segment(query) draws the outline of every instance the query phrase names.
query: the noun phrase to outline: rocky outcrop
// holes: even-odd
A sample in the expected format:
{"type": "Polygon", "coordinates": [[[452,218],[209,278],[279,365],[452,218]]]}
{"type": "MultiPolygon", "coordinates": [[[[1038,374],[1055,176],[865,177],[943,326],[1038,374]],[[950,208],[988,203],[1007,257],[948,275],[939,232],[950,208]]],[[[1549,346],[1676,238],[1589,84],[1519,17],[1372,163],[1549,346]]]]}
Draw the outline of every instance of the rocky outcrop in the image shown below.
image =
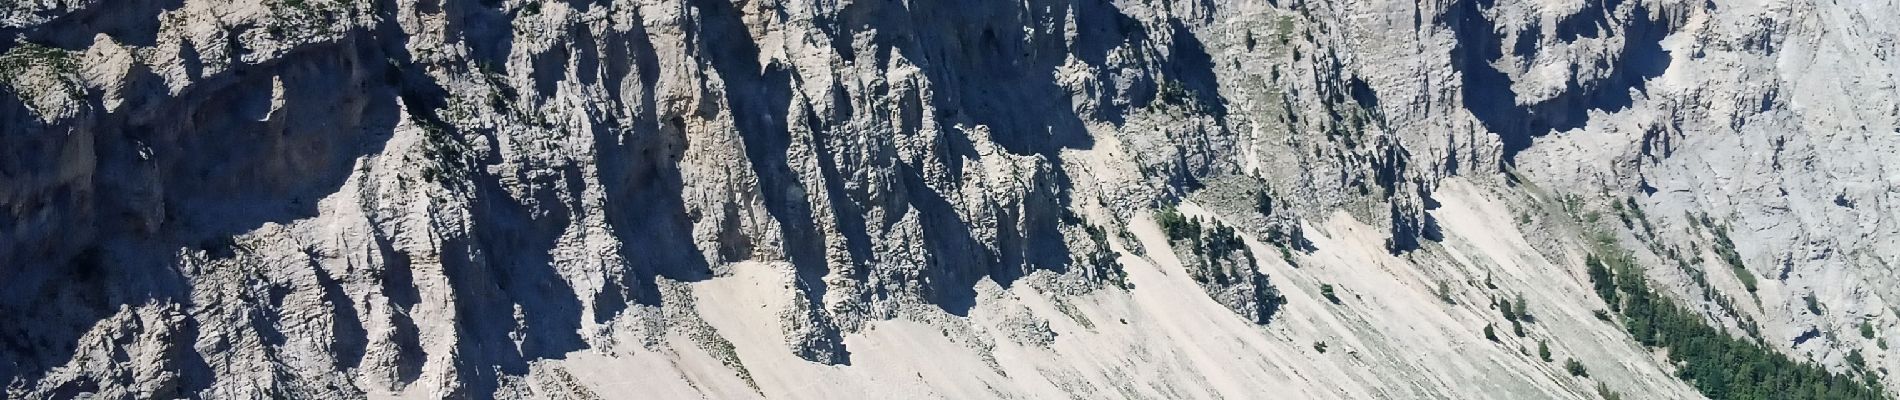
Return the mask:
{"type": "Polygon", "coordinates": [[[1169,240],[1168,247],[1192,280],[1217,302],[1255,323],[1266,324],[1285,301],[1257,267],[1260,262],[1235,229],[1216,220],[1185,216],[1170,207],[1157,214],[1157,222],[1169,240]]]}
{"type": "MultiPolygon", "coordinates": [[[[784,396],[785,372],[754,364],[781,354],[838,372],[889,361],[879,344],[916,322],[934,328],[999,375],[1078,393],[1125,372],[1017,366],[1013,346],[1062,351],[1064,340],[1113,341],[1192,322],[1167,312],[1133,313],[1147,293],[1172,293],[1166,265],[1135,252],[1174,253],[1202,295],[1241,315],[1261,341],[1325,331],[1352,358],[1427,341],[1363,322],[1297,314],[1320,276],[1358,276],[1331,266],[1362,265],[1435,292],[1474,270],[1403,269],[1384,264],[1554,266],[1583,259],[1561,244],[1530,253],[1447,231],[1475,220],[1530,222],[1530,214],[1464,198],[1456,222],[1442,217],[1448,178],[1499,190],[1537,183],[1569,195],[1626,198],[1654,228],[1624,227],[1652,256],[1718,251],[1693,241],[1724,225],[1737,257],[1704,257],[1761,276],[1758,306],[1698,303],[1720,325],[1759,320],[1765,337],[1894,325],[1891,241],[1900,234],[1886,218],[1895,130],[1890,5],[1714,4],[1688,1],[1180,2],[1038,0],[1010,3],[745,0],[257,0],[21,1],[0,11],[0,239],[0,319],[36,323],[0,325],[0,376],[8,397],[580,397],[605,378],[572,368],[578,363],[666,361],[697,394],[784,396]],[[1227,227],[1210,254],[1201,239],[1151,242],[1135,231],[1152,205],[1194,198],[1227,227]],[[771,310],[743,328],[723,322],[727,298],[697,298],[737,279],[758,279],[755,301],[771,310]],[[692,365],[703,356],[745,381],[736,392],[692,365]],[[769,332],[773,355],[756,353],[754,332],[769,332]],[[1801,302],[1809,296],[1837,311],[1815,316],[1801,302]],[[1258,257],[1242,236],[1280,252],[1258,257]],[[1690,223],[1687,210],[1721,223],[1690,223]]],[[[1531,374],[1498,374],[1500,393],[1461,393],[1444,381],[1407,389],[1366,381],[1331,396],[1552,395],[1595,389],[1531,374]]],[[[1118,389],[1124,397],[1184,397],[1200,386],[1232,394],[1242,378],[1166,363],[1166,385],[1118,389]]],[[[1875,355],[1875,336],[1833,335],[1777,348],[1840,369],[1849,350],[1875,355]]],[[[1682,298],[1742,297],[1729,277],[1695,285],[1685,269],[1656,269],[1682,298]]],[[[1301,358],[1319,370],[1370,368],[1423,380],[1441,359],[1369,365],[1301,358]]],[[[1645,360],[1602,378],[1635,388],[1669,376],[1645,360]]],[[[1189,359],[1212,346],[1110,348],[1130,357],[1189,359]]],[[[1589,358],[1625,355],[1613,342],[1590,342],[1589,358]]],[[[1397,308],[1352,309],[1335,307],[1341,318],[1398,313],[1397,308]]],[[[984,383],[994,396],[1041,393],[984,383]]]]}

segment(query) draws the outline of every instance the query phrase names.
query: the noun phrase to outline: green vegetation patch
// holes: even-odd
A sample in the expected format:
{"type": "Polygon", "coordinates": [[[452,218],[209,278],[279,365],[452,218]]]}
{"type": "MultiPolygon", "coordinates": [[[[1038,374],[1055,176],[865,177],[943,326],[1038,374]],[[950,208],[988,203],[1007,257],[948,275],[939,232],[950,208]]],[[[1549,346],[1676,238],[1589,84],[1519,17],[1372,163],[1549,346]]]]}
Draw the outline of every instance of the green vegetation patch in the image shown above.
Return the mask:
{"type": "MultiPolygon", "coordinates": [[[[78,99],[84,96],[83,87],[79,81],[78,74],[80,70],[78,63],[73,54],[65,50],[29,42],[20,42],[5,54],[0,54],[0,80],[4,80],[11,89],[26,98],[33,98],[50,95],[62,95],[67,99],[78,99]]],[[[43,113],[47,110],[35,110],[43,113]]]]}
{"type": "Polygon", "coordinates": [[[10,76],[21,74],[31,67],[40,66],[50,67],[54,72],[62,74],[72,74],[77,73],[78,69],[77,63],[69,53],[60,49],[29,42],[23,42],[16,46],[10,51],[0,57],[0,72],[10,76]]]}
{"type": "MultiPolygon", "coordinates": [[[[1625,330],[1639,342],[1647,346],[1666,349],[1669,360],[1677,367],[1676,375],[1710,398],[1723,399],[1883,399],[1887,397],[1879,387],[1847,375],[1830,373],[1819,365],[1794,360],[1759,343],[1733,337],[1707,323],[1702,316],[1676,304],[1670,299],[1650,287],[1634,257],[1618,246],[1614,237],[1600,233],[1592,237],[1594,253],[1586,261],[1587,272],[1595,290],[1621,317],[1625,330]]],[[[1586,376],[1579,363],[1567,365],[1573,375],[1586,376]]]]}
{"type": "Polygon", "coordinates": [[[1705,217],[1705,224],[1713,233],[1715,250],[1747,290],[1752,293],[1758,290],[1757,276],[1745,267],[1744,263],[1728,233],[1728,227],[1707,222],[1705,217]]]}

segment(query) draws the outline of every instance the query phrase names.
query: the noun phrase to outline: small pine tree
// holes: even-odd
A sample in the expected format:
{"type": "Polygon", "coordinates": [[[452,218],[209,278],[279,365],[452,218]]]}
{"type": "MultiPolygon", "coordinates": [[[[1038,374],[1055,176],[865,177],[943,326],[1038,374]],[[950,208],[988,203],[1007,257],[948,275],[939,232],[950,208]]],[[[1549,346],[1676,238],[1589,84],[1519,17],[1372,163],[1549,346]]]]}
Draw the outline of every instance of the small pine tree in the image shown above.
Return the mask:
{"type": "MultiPolygon", "coordinates": [[[[1615,283],[1615,276],[1602,261],[1593,254],[1586,256],[1585,263],[1588,275],[1596,292],[1604,300],[1611,310],[1620,310],[1620,301],[1615,283]]],[[[1606,314],[1600,314],[1599,318],[1607,321],[1606,314]]]]}
{"type": "Polygon", "coordinates": [[[1580,377],[1589,377],[1587,370],[1583,364],[1574,359],[1567,359],[1565,366],[1566,371],[1573,376],[1580,377]]]}
{"type": "Polygon", "coordinates": [[[1538,354],[1541,360],[1545,362],[1549,362],[1553,361],[1551,352],[1546,341],[1540,340],[1538,343],[1538,354]]]}
{"type": "Polygon", "coordinates": [[[1599,382],[1597,386],[1598,394],[1605,400],[1623,400],[1620,394],[1608,388],[1606,384],[1599,382]]]}
{"type": "Polygon", "coordinates": [[[1483,334],[1485,338],[1490,341],[1497,342],[1499,340],[1495,333],[1493,325],[1487,324],[1483,329],[1483,334]]]}
{"type": "Polygon", "coordinates": [[[1516,295],[1515,308],[1515,314],[1519,320],[1529,320],[1530,316],[1527,310],[1527,303],[1521,293],[1516,295]]]}
{"type": "Polygon", "coordinates": [[[1329,284],[1322,284],[1320,289],[1322,296],[1332,303],[1340,305],[1341,301],[1335,294],[1334,287],[1329,284]]]}
{"type": "Polygon", "coordinates": [[[1869,339],[1873,339],[1875,335],[1874,329],[1869,321],[1863,320],[1859,327],[1860,332],[1863,338],[1869,339]]]}

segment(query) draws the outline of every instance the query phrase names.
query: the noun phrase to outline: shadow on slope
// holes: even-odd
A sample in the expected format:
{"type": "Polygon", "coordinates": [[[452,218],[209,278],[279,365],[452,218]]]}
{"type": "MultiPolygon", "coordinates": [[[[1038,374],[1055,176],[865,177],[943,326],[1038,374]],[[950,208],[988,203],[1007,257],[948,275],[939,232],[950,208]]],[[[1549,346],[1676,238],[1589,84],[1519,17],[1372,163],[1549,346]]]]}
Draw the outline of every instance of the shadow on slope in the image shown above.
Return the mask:
{"type": "MultiPolygon", "coordinates": [[[[1633,105],[1630,91],[1643,91],[1649,79],[1660,76],[1670,65],[1670,55],[1659,42],[1674,29],[1666,16],[1654,14],[1644,4],[1631,5],[1631,15],[1618,30],[1611,16],[1623,2],[1615,0],[1589,6],[1559,22],[1556,41],[1571,42],[1584,38],[1599,38],[1603,30],[1614,31],[1623,38],[1623,45],[1612,58],[1613,70],[1606,78],[1592,81],[1569,81],[1563,93],[1548,99],[1525,104],[1511,87],[1513,82],[1508,74],[1495,68],[1493,64],[1502,58],[1504,50],[1499,28],[1486,14],[1494,7],[1495,0],[1466,0],[1456,3],[1440,22],[1452,27],[1457,46],[1452,50],[1453,66],[1463,76],[1462,97],[1464,105],[1490,131],[1498,135],[1504,146],[1501,167],[1511,165],[1516,153],[1529,147],[1535,137],[1582,127],[1587,123],[1590,110],[1616,112],[1633,105]]],[[[1512,46],[1513,54],[1526,60],[1533,60],[1538,52],[1535,39],[1543,32],[1535,24],[1518,33],[1519,41],[1512,46]]]]}
{"type": "MultiPolygon", "coordinates": [[[[399,120],[398,90],[380,84],[397,71],[380,61],[388,58],[370,33],[357,30],[339,42],[313,45],[264,64],[240,65],[204,78],[176,97],[133,97],[115,112],[83,116],[78,124],[93,131],[94,171],[90,187],[79,191],[85,196],[62,206],[90,212],[66,231],[78,255],[37,260],[0,281],[0,319],[37,322],[0,326],[0,351],[9,362],[0,368],[0,382],[50,383],[53,396],[72,395],[131,382],[108,382],[107,371],[90,371],[55,382],[40,382],[46,371],[72,360],[81,337],[124,307],[169,303],[193,308],[192,278],[200,272],[181,270],[180,251],[189,249],[216,260],[249,251],[231,237],[272,223],[285,224],[317,215],[316,200],[339,189],[360,157],[381,152],[399,120]]],[[[210,386],[213,372],[195,347],[199,334],[194,314],[180,326],[144,329],[177,329],[163,350],[173,353],[179,375],[158,396],[190,395],[210,386]]],[[[335,292],[336,280],[312,264],[336,314],[340,363],[353,366],[362,355],[363,333],[353,305],[335,292]]],[[[127,90],[162,93],[156,74],[134,67],[127,90]]],[[[282,344],[285,338],[270,325],[248,327],[264,344],[282,344]]],[[[93,110],[104,110],[92,95],[93,110]]]]}
{"type": "MultiPolygon", "coordinates": [[[[1147,26],[1105,1],[1034,0],[1026,2],[922,3],[858,2],[847,8],[838,22],[839,36],[872,33],[873,58],[879,66],[888,66],[894,53],[920,68],[932,86],[927,103],[947,135],[938,143],[942,166],[899,162],[902,199],[889,207],[913,207],[924,222],[923,236],[928,268],[924,273],[929,299],[952,314],[964,315],[974,303],[976,281],[987,277],[1006,287],[1034,270],[1067,271],[1072,259],[1061,229],[1071,206],[1070,180],[1059,156],[1066,149],[1090,149],[1095,145],[1085,121],[1101,121],[1121,125],[1126,108],[1146,106],[1160,100],[1170,86],[1206,105],[1216,117],[1226,112],[1214,82],[1211,58],[1198,40],[1178,21],[1167,21],[1169,41],[1157,40],[1147,26]],[[966,159],[979,159],[974,141],[987,138],[1012,155],[1031,157],[1046,168],[1046,176],[1029,179],[1030,192],[1021,194],[1020,204],[1001,204],[989,222],[969,220],[972,210],[959,210],[966,159]],[[1134,83],[1125,95],[1110,87],[1094,93],[1077,92],[1063,82],[1060,68],[1073,59],[1095,68],[1099,82],[1114,82],[1121,73],[1134,83]],[[1109,55],[1120,50],[1156,61],[1155,65],[1123,65],[1111,63],[1109,55]],[[998,241],[988,244],[971,232],[987,228],[996,229],[998,241]],[[967,128],[988,126],[988,138],[970,137],[978,132],[967,128]],[[1084,111],[1078,102],[1091,98],[1100,106],[1084,111]],[[943,177],[931,177],[927,171],[947,171],[943,177]],[[1132,99],[1132,104],[1116,104],[1117,97],[1132,99]]],[[[863,54],[846,54],[847,58],[865,59],[863,54]]],[[[984,162],[1010,162],[993,156],[984,162]]]]}

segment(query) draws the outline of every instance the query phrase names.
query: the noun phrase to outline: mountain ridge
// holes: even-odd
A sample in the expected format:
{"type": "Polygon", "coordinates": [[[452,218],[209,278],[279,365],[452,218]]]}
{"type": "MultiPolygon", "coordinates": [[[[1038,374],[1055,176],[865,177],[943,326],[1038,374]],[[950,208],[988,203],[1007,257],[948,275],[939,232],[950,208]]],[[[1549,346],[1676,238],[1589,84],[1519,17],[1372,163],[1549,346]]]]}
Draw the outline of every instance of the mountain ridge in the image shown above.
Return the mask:
{"type": "Polygon", "coordinates": [[[665,397],[1234,397],[1283,390],[1309,397],[1573,398],[1617,393],[1686,399],[1710,394],[1674,375],[1675,365],[1628,334],[1585,272],[1602,229],[1631,255],[1652,287],[1717,329],[1792,359],[1894,391],[1884,339],[1896,322],[1892,268],[1900,226],[1890,219],[1900,103],[1895,86],[1893,3],[1626,1],[1030,1],[1011,4],[865,1],[557,1],[153,0],[123,4],[73,0],[0,5],[0,80],[0,206],[0,317],[29,323],[0,329],[0,375],[9,397],[619,398],[630,383],[665,397]],[[1497,308],[1529,297],[1531,321],[1497,308]],[[968,375],[930,372],[936,360],[968,375]],[[1531,353],[1554,344],[1559,360],[1531,353]]]}

